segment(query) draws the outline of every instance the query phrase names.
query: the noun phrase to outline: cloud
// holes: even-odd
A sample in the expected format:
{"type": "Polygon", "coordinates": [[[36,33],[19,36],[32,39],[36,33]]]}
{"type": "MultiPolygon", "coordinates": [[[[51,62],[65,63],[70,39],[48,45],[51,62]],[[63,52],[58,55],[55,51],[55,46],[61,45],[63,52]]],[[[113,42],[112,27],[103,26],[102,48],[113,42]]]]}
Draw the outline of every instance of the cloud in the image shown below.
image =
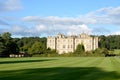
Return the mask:
{"type": "MultiPolygon", "coordinates": [[[[19,34],[23,36],[28,35],[36,36],[36,35],[40,36],[42,34],[51,35],[55,35],[59,32],[70,35],[71,34],[79,34],[83,32],[90,34],[95,33],[102,34],[106,33],[110,33],[112,32],[108,29],[110,28],[105,28],[108,27],[104,25],[111,25],[120,26],[120,7],[108,7],[106,8],[102,8],[92,12],[90,12],[86,14],[76,17],[67,17],[51,16],[44,17],[38,16],[27,16],[23,17],[21,21],[20,22],[25,24],[23,25],[18,24],[16,25],[12,25],[10,29],[9,27],[9,30],[5,30],[8,31],[14,34],[19,34]],[[89,26],[89,24],[90,26],[94,25],[95,26],[90,28],[89,26]],[[98,25],[102,25],[102,27],[100,26],[98,25]]],[[[3,19],[2,21],[1,19],[0,24],[4,24],[3,19]]]]}
{"type": "Polygon", "coordinates": [[[109,24],[116,25],[120,25],[120,7],[109,7],[105,8],[102,8],[92,12],[90,12],[84,15],[82,15],[78,17],[66,17],[50,16],[46,17],[34,16],[27,16],[23,18],[24,21],[31,22],[39,23],[44,24],[57,24],[70,25],[75,24],[73,25],[87,24],[85,25],[94,24],[109,24]]]}
{"type": "Polygon", "coordinates": [[[47,27],[44,25],[37,25],[35,28],[35,30],[39,32],[43,31],[47,31],[47,27]]]}
{"type": "Polygon", "coordinates": [[[84,24],[80,25],[73,25],[69,27],[67,34],[70,35],[76,35],[84,32],[90,34],[92,33],[92,29],[88,28],[88,26],[84,24]]]}
{"type": "Polygon", "coordinates": [[[40,25],[41,24],[37,25],[34,27],[28,27],[21,25],[13,25],[9,27],[9,30],[8,28],[2,29],[1,28],[0,33],[8,31],[7,32],[13,33],[12,34],[12,35],[27,36],[42,36],[44,33],[46,36],[51,35],[55,35],[59,32],[60,32],[67,35],[71,35],[75,34],[73,35],[79,34],[83,32],[90,33],[92,32],[92,29],[89,29],[88,26],[83,24],[84,25],[76,25],[78,26],[74,25],[69,26],[67,25],[56,25],[54,26],[50,25],[52,26],[40,25]]]}
{"type": "Polygon", "coordinates": [[[10,24],[2,20],[0,20],[0,25],[8,25],[10,24]]]}
{"type": "MultiPolygon", "coordinates": [[[[84,24],[84,22],[82,19],[70,17],[65,17],[51,16],[46,17],[34,16],[27,16],[22,19],[22,20],[26,22],[30,22],[31,24],[31,22],[36,25],[34,29],[34,31],[39,32],[45,33],[49,35],[51,34],[54,35],[58,33],[59,32],[66,34],[73,34],[73,32],[75,32],[74,34],[78,34],[82,32],[84,32],[91,33],[92,31],[92,29],[89,29],[87,25],[84,24]]],[[[87,20],[87,22],[85,22],[86,23],[90,22],[87,20]]],[[[92,22],[93,24],[93,21],[92,22]]]]}
{"type": "Polygon", "coordinates": [[[105,27],[95,27],[93,28],[92,29],[92,33],[98,35],[108,34],[112,31],[110,30],[105,27]]]}
{"type": "Polygon", "coordinates": [[[22,37],[27,36],[41,36],[41,34],[43,34],[47,33],[47,30],[44,25],[38,25],[34,27],[26,27],[28,26],[17,24],[19,25],[12,25],[8,27],[10,28],[2,28],[0,29],[0,33],[6,32],[10,32],[13,36],[15,35],[24,36],[22,37]]]}
{"type": "Polygon", "coordinates": [[[112,35],[120,35],[120,31],[115,31],[117,32],[112,33],[112,35]]]}
{"type": "Polygon", "coordinates": [[[11,11],[19,10],[23,8],[22,7],[20,0],[0,0],[0,12],[11,11]]]}
{"type": "Polygon", "coordinates": [[[96,21],[95,24],[109,24],[116,25],[120,25],[120,7],[109,7],[105,8],[102,8],[93,12],[88,13],[88,14],[82,16],[87,16],[85,17],[90,18],[96,21]]]}
{"type": "Polygon", "coordinates": [[[23,21],[30,22],[32,22],[44,24],[59,24],[66,25],[70,25],[75,24],[73,25],[87,24],[92,24],[96,22],[96,20],[91,19],[93,18],[89,18],[81,17],[82,18],[78,17],[65,17],[51,16],[46,17],[34,16],[27,16],[23,18],[23,21]]]}
{"type": "Polygon", "coordinates": [[[40,24],[40,23],[43,24],[58,24],[69,25],[73,23],[76,24],[78,24],[80,21],[74,18],[63,17],[53,16],[44,17],[36,16],[27,16],[23,18],[24,21],[31,22],[36,22],[40,24]]]}
{"type": "MultiPolygon", "coordinates": [[[[53,35],[58,33],[59,32],[70,35],[70,34],[74,35],[72,34],[79,34],[83,32],[90,34],[95,33],[101,33],[101,34],[105,32],[106,33],[110,31],[105,28],[100,29],[102,28],[90,28],[86,25],[93,24],[97,24],[97,19],[92,18],[93,14],[92,13],[90,17],[90,13],[88,14],[86,15],[88,16],[74,17],[66,17],[50,16],[46,17],[34,16],[27,16],[22,19],[23,21],[32,23],[36,25],[38,29],[37,31],[43,31],[43,33],[46,33],[50,35],[50,34],[54,34],[53,35]]],[[[35,28],[36,30],[36,27],[35,28]]]]}

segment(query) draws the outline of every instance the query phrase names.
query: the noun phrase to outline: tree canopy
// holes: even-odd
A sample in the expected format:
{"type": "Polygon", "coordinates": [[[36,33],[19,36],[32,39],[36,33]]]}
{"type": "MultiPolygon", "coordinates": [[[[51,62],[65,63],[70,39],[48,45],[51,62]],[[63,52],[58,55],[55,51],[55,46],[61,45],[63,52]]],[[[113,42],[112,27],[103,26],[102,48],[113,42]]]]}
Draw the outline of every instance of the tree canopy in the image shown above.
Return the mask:
{"type": "Polygon", "coordinates": [[[102,35],[100,36],[99,37],[99,47],[102,48],[107,48],[109,50],[116,49],[120,49],[120,35],[114,35],[106,36],[102,35]]]}
{"type": "Polygon", "coordinates": [[[40,42],[36,42],[31,46],[32,47],[28,49],[29,54],[43,54],[45,50],[45,46],[40,42]]]}
{"type": "MultiPolygon", "coordinates": [[[[17,54],[21,52],[23,52],[34,55],[35,54],[46,54],[44,53],[49,54],[56,53],[56,50],[51,49],[47,49],[46,45],[47,41],[47,38],[45,37],[39,38],[41,37],[28,37],[16,38],[12,38],[10,33],[9,32],[5,32],[1,34],[0,35],[0,56],[9,56],[9,54],[17,54]]],[[[110,50],[116,49],[120,49],[120,35],[112,35],[106,36],[102,35],[100,36],[99,37],[99,49],[97,49],[94,51],[92,52],[101,53],[107,54],[108,53],[107,49],[110,50]]],[[[80,53],[84,53],[85,51],[83,44],[79,44],[76,49],[75,52],[75,53],[80,54],[80,53]]]]}
{"type": "Polygon", "coordinates": [[[18,54],[19,53],[19,49],[17,45],[13,40],[11,37],[11,34],[8,32],[6,32],[2,34],[0,38],[0,56],[6,57],[10,55],[11,54],[18,54]]]}
{"type": "Polygon", "coordinates": [[[75,52],[75,53],[79,54],[85,52],[84,45],[82,44],[78,44],[76,49],[75,52]]]}

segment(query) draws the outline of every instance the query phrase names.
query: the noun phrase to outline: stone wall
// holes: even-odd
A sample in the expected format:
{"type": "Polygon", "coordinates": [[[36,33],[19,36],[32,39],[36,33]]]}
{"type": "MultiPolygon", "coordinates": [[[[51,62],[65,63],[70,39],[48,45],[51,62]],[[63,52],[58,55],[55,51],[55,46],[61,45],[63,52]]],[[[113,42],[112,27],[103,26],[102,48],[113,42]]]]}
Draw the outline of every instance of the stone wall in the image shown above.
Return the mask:
{"type": "Polygon", "coordinates": [[[98,48],[98,37],[93,36],[95,37],[86,34],[84,33],[81,34],[77,36],[66,36],[60,33],[55,37],[48,37],[47,40],[47,48],[56,49],[57,50],[59,54],[71,52],[75,52],[74,51],[77,47],[78,44],[83,44],[85,48],[85,51],[89,51],[94,50],[97,48],[98,48]]]}

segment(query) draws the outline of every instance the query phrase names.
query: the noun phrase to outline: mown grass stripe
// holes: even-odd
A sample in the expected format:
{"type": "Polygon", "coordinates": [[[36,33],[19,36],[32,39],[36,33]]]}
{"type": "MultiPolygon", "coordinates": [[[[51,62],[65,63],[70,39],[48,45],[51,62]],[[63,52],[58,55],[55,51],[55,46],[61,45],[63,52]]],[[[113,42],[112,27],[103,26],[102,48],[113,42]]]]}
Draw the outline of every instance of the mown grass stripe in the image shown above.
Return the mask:
{"type": "Polygon", "coordinates": [[[77,65],[80,64],[82,65],[82,63],[84,63],[90,60],[90,58],[83,58],[79,57],[81,58],[75,58],[70,61],[70,62],[62,64],[61,66],[63,67],[67,66],[65,67],[75,67],[73,66],[78,67],[77,65]]]}
{"type": "MultiPolygon", "coordinates": [[[[10,61],[18,61],[18,62],[18,63],[2,63],[0,66],[0,80],[24,80],[22,79],[29,80],[119,80],[120,78],[120,68],[119,70],[120,63],[119,58],[114,58],[94,57],[42,57],[38,58],[39,57],[35,58],[19,58],[16,60],[11,58],[10,61]],[[19,61],[21,61],[21,63],[20,64],[19,61]],[[33,62],[28,62],[31,61],[33,62]],[[25,61],[27,62],[24,62],[25,61]]],[[[2,62],[7,61],[9,61],[9,57],[6,61],[6,59],[2,59],[2,62]]]]}
{"type": "Polygon", "coordinates": [[[102,60],[103,62],[105,58],[101,57],[97,58],[94,58],[93,62],[92,60],[90,64],[87,65],[90,67],[95,67],[99,66],[102,62],[102,60]]]}
{"type": "Polygon", "coordinates": [[[113,70],[117,72],[117,70],[120,74],[120,68],[119,70],[120,66],[120,62],[115,59],[117,58],[110,58],[112,64],[113,70]]]}

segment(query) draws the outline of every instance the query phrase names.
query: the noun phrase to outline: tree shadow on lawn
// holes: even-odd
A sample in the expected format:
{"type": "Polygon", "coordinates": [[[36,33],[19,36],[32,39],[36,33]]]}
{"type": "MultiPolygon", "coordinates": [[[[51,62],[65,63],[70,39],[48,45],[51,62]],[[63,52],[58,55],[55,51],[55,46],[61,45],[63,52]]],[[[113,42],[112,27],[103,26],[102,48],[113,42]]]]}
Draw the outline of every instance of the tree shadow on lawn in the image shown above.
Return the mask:
{"type": "Polygon", "coordinates": [[[116,72],[108,72],[103,70],[99,68],[93,67],[55,67],[51,68],[44,68],[28,69],[21,70],[7,71],[0,71],[0,80],[120,80],[120,74],[116,72]]]}
{"type": "Polygon", "coordinates": [[[29,63],[34,62],[41,62],[46,61],[57,60],[55,59],[43,59],[41,60],[20,60],[16,61],[18,60],[12,61],[1,61],[0,64],[6,64],[19,63],[27,63],[31,62],[29,63]]]}

